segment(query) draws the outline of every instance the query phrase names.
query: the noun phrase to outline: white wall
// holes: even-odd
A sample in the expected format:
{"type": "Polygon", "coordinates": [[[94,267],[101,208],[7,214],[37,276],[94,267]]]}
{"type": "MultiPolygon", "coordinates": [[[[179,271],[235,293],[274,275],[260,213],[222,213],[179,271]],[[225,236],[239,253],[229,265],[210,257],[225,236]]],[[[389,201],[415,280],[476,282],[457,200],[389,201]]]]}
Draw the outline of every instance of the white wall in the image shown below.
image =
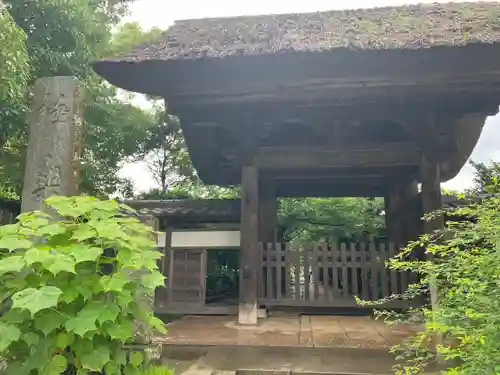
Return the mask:
{"type": "Polygon", "coordinates": [[[157,246],[161,248],[164,248],[166,245],[166,233],[164,232],[158,232],[157,239],[157,246]]]}

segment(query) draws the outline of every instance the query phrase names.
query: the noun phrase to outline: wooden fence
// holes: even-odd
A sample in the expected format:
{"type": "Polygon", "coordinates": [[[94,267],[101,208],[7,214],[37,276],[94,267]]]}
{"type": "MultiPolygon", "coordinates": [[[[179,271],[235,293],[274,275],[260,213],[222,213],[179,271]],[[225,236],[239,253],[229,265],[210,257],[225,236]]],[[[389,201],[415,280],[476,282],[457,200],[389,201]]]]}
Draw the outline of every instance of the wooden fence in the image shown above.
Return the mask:
{"type": "MultiPolygon", "coordinates": [[[[343,243],[331,248],[318,246],[307,248],[289,248],[282,244],[262,244],[261,249],[261,263],[259,279],[259,304],[269,306],[336,307],[358,307],[355,296],[365,300],[376,300],[406,291],[408,285],[416,280],[415,275],[408,272],[396,272],[386,268],[386,261],[399,252],[399,247],[392,243],[382,244],[343,243]]],[[[408,307],[408,301],[393,301],[385,303],[382,307],[408,307]]]]}

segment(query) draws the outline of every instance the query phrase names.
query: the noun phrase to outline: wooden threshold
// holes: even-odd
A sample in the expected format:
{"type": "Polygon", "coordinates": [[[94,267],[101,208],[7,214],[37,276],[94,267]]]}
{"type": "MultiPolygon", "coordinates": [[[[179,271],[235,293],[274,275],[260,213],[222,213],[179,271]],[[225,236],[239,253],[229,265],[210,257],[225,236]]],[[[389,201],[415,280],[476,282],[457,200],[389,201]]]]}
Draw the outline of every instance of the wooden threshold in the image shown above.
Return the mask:
{"type": "Polygon", "coordinates": [[[238,311],[238,307],[236,305],[218,306],[197,305],[187,304],[173,304],[170,306],[159,306],[155,307],[155,314],[164,314],[197,315],[236,315],[238,311]]]}

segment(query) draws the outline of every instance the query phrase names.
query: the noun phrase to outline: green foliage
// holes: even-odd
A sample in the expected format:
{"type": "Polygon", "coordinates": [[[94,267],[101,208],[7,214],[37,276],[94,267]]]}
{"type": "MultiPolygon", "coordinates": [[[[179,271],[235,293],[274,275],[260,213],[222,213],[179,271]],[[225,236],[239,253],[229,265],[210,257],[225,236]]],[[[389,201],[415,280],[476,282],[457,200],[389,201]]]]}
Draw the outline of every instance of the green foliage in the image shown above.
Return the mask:
{"type": "Polygon", "coordinates": [[[5,166],[12,165],[9,170],[16,171],[18,155],[16,138],[19,134],[16,119],[27,110],[25,99],[28,89],[28,84],[30,69],[26,41],[27,37],[23,30],[17,26],[11,16],[0,2],[0,4],[0,127],[0,161],[3,160],[5,164],[0,163],[0,196],[7,198],[12,198],[12,176],[4,174],[5,166]]]}
{"type": "Polygon", "coordinates": [[[472,160],[471,165],[475,168],[474,179],[474,186],[472,192],[478,194],[491,194],[500,192],[500,163],[492,161],[488,164],[480,162],[473,162],[472,160]]]}
{"type": "Polygon", "coordinates": [[[238,199],[240,196],[240,192],[239,188],[225,187],[221,187],[213,185],[204,185],[200,180],[192,181],[184,180],[181,175],[178,181],[174,182],[170,188],[165,192],[160,188],[154,189],[136,196],[137,199],[149,199],[153,200],[170,199],[238,199]]]}
{"type": "Polygon", "coordinates": [[[153,28],[148,31],[143,30],[139,24],[135,22],[121,24],[115,33],[113,34],[110,47],[104,56],[112,58],[122,54],[131,52],[135,47],[148,43],[151,43],[159,39],[164,32],[164,31],[158,28],[153,28]]]}
{"type": "MultiPolygon", "coordinates": [[[[26,46],[26,34],[15,23],[10,15],[0,2],[0,44],[2,52],[0,56],[0,103],[8,103],[11,105],[23,98],[26,92],[29,69],[28,56],[26,46]]],[[[2,113],[8,109],[4,106],[0,107],[2,113]]]]}
{"type": "MultiPolygon", "coordinates": [[[[429,285],[437,287],[439,304],[436,309],[432,309],[429,303],[418,309],[412,310],[407,317],[401,316],[397,318],[414,320],[420,318],[425,330],[414,337],[403,345],[394,349],[396,353],[407,360],[404,367],[399,370],[399,374],[417,374],[422,373],[424,366],[435,359],[436,355],[430,351],[432,338],[437,335],[443,337],[443,345],[438,346],[438,353],[443,359],[452,361],[453,366],[444,373],[451,375],[459,374],[464,375],[500,374],[500,258],[498,253],[500,241],[500,198],[493,198],[446,213],[463,219],[459,221],[448,221],[445,231],[423,236],[417,241],[410,244],[398,258],[391,261],[390,266],[394,269],[415,271],[420,277],[420,281],[411,287],[409,291],[404,297],[422,296],[429,302],[429,285]],[[425,248],[428,260],[430,255],[433,261],[407,261],[407,255],[425,248]]],[[[388,314],[392,320],[395,316],[388,314]]]]}
{"type": "Polygon", "coordinates": [[[4,0],[8,13],[4,10],[0,15],[0,39],[2,50],[0,66],[0,191],[8,189],[20,196],[24,167],[24,158],[27,141],[27,122],[31,98],[27,89],[39,77],[59,75],[72,75],[78,77],[85,89],[84,104],[85,133],[82,142],[83,153],[81,190],[90,195],[106,197],[120,189],[130,190],[130,183],[117,175],[123,162],[142,154],[152,132],[158,126],[156,110],[146,111],[132,105],[114,88],[108,85],[91,70],[91,63],[100,58],[129,51],[137,44],[151,40],[160,34],[159,30],[144,31],[136,24],[121,25],[113,35],[111,31],[118,23],[133,0],[55,0],[33,1],[4,0]]]}
{"type": "Polygon", "coordinates": [[[307,199],[285,199],[281,201],[280,216],[280,226],[285,228],[284,238],[288,241],[293,241],[300,244],[307,244],[321,242],[333,243],[340,241],[352,241],[364,239],[369,235],[375,238],[381,237],[384,226],[383,203],[382,199],[348,198],[309,198],[307,199]]]}
{"type": "Polygon", "coordinates": [[[150,366],[150,367],[145,370],[146,371],[141,372],[141,375],[174,375],[172,371],[170,369],[160,366],[150,366]]]}
{"type": "Polygon", "coordinates": [[[152,315],[151,306],[141,303],[141,296],[152,296],[156,288],[164,285],[164,278],[157,269],[157,260],[161,257],[152,238],[152,230],[138,221],[129,208],[112,201],[103,201],[88,197],[52,197],[45,202],[54,215],[37,212],[20,215],[18,223],[0,227],[0,291],[2,311],[0,322],[0,356],[7,360],[9,374],[22,375],[74,373],[83,374],[94,372],[112,374],[134,374],[146,364],[144,354],[137,352],[128,352],[125,345],[131,343],[134,338],[134,325],[143,324],[164,332],[163,323],[152,315]]]}
{"type": "Polygon", "coordinates": [[[226,298],[237,298],[239,287],[239,254],[237,251],[229,250],[212,250],[208,252],[206,292],[206,297],[209,302],[212,302],[222,300],[226,298]]]}

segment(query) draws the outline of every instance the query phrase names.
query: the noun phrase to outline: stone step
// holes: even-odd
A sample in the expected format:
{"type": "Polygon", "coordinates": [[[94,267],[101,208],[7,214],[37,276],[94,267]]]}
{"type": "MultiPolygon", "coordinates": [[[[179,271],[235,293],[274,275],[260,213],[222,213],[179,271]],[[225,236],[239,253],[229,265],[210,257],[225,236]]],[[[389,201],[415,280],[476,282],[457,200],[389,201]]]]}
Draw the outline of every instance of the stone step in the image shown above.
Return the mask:
{"type": "Polygon", "coordinates": [[[222,347],[215,346],[200,348],[200,353],[191,348],[191,353],[178,353],[179,347],[175,348],[177,352],[172,352],[172,347],[168,348],[169,353],[165,353],[162,362],[166,367],[176,367],[176,375],[329,375],[387,375],[392,373],[393,357],[387,352],[375,350],[352,349],[329,349],[290,347],[246,347],[242,346],[234,347],[222,347]]]}
{"type": "Polygon", "coordinates": [[[363,373],[341,372],[332,371],[322,372],[299,371],[295,371],[291,370],[239,370],[235,371],[231,374],[225,372],[221,374],[216,371],[212,375],[391,375],[388,373],[381,374],[377,373],[363,373]]]}

